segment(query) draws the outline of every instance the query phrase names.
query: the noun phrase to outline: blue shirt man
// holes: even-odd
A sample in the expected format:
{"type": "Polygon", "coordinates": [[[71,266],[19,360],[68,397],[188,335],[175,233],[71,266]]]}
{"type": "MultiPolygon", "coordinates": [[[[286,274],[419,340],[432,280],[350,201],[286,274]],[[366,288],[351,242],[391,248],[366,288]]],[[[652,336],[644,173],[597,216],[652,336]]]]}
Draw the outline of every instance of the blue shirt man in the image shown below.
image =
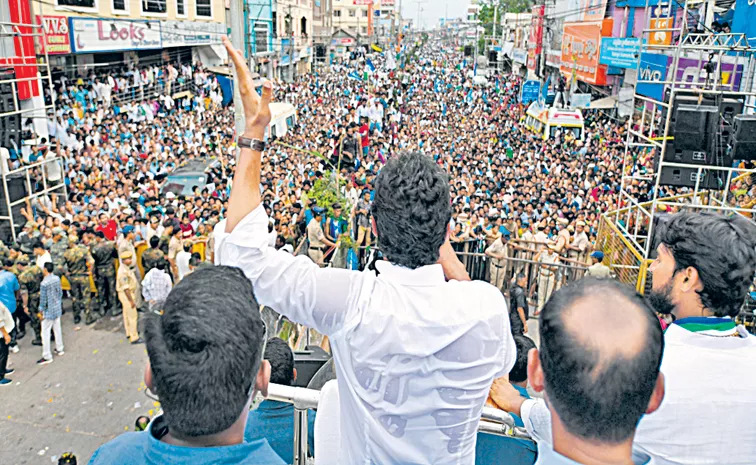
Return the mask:
{"type": "Polygon", "coordinates": [[[0,273],[0,300],[9,310],[12,315],[16,310],[16,293],[20,290],[20,286],[17,277],[11,272],[7,270],[2,270],[0,273]]]}
{"type": "MultiPolygon", "coordinates": [[[[244,434],[244,438],[247,443],[262,439],[266,439],[275,452],[288,464],[293,463],[294,425],[294,408],[292,404],[268,400],[264,400],[257,409],[249,413],[244,434]]],[[[266,345],[264,357],[271,365],[271,383],[290,386],[294,383],[296,376],[293,353],[286,342],[279,338],[271,338],[266,345]]],[[[310,454],[314,456],[314,429],[315,411],[308,411],[308,441],[310,454]]]]}

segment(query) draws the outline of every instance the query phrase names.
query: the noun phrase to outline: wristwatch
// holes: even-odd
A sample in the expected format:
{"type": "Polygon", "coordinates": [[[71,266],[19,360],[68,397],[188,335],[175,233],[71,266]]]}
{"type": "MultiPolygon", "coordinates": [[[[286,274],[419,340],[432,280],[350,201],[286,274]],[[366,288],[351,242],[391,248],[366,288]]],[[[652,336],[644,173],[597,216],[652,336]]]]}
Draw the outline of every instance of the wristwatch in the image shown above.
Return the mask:
{"type": "Polygon", "coordinates": [[[237,141],[237,145],[241,148],[246,148],[250,149],[254,151],[262,152],[265,150],[266,144],[264,141],[258,139],[254,139],[243,137],[239,137],[237,141]]]}

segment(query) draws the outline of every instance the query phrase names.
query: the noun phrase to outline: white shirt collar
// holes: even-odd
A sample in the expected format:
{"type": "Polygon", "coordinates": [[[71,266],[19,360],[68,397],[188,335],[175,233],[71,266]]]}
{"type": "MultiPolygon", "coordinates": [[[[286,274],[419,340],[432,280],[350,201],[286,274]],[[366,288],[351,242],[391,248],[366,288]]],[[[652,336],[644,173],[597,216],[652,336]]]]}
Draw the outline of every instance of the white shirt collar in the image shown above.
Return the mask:
{"type": "Polygon", "coordinates": [[[376,262],[376,270],[380,273],[381,277],[385,277],[392,281],[399,282],[406,285],[436,285],[445,281],[443,270],[440,264],[427,265],[413,270],[402,266],[396,265],[384,260],[376,262]]]}

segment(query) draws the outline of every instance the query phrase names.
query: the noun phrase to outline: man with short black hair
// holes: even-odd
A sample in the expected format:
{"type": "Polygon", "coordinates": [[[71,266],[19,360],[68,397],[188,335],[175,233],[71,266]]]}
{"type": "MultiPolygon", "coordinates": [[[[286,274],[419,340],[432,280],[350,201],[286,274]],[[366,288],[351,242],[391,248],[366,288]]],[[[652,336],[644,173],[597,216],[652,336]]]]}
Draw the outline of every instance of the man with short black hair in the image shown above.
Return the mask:
{"type": "MultiPolygon", "coordinates": [[[[648,464],[652,459],[644,453],[633,456],[632,445],[637,423],[645,415],[651,414],[658,409],[664,397],[664,375],[659,371],[664,345],[662,330],[649,303],[631,288],[615,281],[589,278],[577,281],[555,292],[543,308],[539,323],[541,347],[530,351],[528,362],[528,381],[537,392],[543,392],[551,417],[552,437],[539,437],[539,457],[536,464],[648,464]]],[[[516,396],[505,378],[495,381],[492,391],[492,400],[505,409],[510,401],[498,395],[504,391],[516,396]]],[[[522,407],[524,424],[529,425],[528,409],[537,401],[517,398],[522,407]]]]}
{"type": "Polygon", "coordinates": [[[53,358],[50,343],[50,331],[54,332],[56,347],[55,351],[57,355],[64,355],[64,348],[61,325],[62,307],[62,298],[63,294],[60,278],[53,273],[54,267],[53,262],[48,262],[43,265],[42,271],[44,276],[40,287],[39,308],[42,318],[41,324],[42,340],[42,357],[36,364],[43,365],[53,362],[53,358]]]}
{"type": "Polygon", "coordinates": [[[146,431],[124,434],[100,447],[92,456],[90,464],[125,465],[145,463],[190,463],[194,465],[213,465],[219,463],[230,463],[246,465],[284,465],[265,439],[249,442],[244,439],[244,431],[252,399],[259,390],[266,397],[270,373],[270,363],[262,359],[265,341],[265,329],[251,284],[239,270],[227,267],[210,267],[191,274],[175,287],[165,302],[162,316],[152,315],[145,327],[146,344],[149,360],[145,373],[145,384],[159,397],[164,413],[153,420],[146,431]],[[212,312],[213,318],[207,318],[208,311],[212,312]]]}
{"type": "MultiPolygon", "coordinates": [[[[275,452],[288,464],[293,463],[294,425],[292,420],[294,416],[294,404],[270,400],[264,400],[255,410],[251,411],[248,417],[244,436],[246,441],[250,442],[261,439],[266,439],[275,452]]],[[[270,364],[270,383],[288,386],[292,386],[297,377],[293,352],[286,342],[278,337],[274,337],[267,341],[264,357],[270,364]]],[[[308,440],[310,454],[314,456],[314,431],[315,411],[308,411],[308,440]]]]}

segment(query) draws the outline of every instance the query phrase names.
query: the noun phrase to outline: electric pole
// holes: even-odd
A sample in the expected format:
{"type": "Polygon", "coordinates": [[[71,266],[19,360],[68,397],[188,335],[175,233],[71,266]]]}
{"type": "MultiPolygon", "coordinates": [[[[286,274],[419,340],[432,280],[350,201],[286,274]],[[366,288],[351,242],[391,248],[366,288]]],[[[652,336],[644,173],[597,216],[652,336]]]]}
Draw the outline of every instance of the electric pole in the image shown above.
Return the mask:
{"type": "MultiPolygon", "coordinates": [[[[245,45],[245,26],[244,19],[246,15],[244,10],[245,4],[245,0],[231,0],[230,5],[231,25],[230,38],[234,48],[247,52],[245,45]]],[[[230,65],[233,71],[234,83],[234,115],[236,135],[240,136],[243,134],[245,127],[242,102],[239,87],[240,80],[234,66],[230,65]]],[[[253,70],[253,56],[247,56],[248,66],[253,70]]],[[[238,150],[237,157],[240,152],[238,150]]]]}

